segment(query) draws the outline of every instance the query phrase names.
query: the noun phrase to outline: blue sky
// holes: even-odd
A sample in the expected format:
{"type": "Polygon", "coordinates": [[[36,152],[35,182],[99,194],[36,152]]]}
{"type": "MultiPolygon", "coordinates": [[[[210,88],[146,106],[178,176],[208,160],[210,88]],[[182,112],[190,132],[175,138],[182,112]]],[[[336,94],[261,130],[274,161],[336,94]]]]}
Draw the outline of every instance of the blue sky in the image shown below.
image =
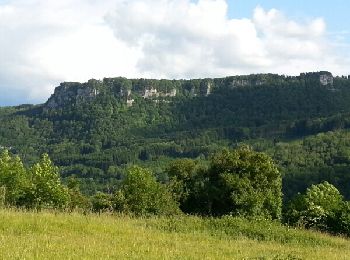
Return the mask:
{"type": "Polygon", "coordinates": [[[227,2],[229,6],[229,16],[232,18],[243,18],[250,17],[253,11],[256,6],[261,6],[266,9],[270,9],[274,8],[279,10],[288,15],[288,17],[296,19],[308,19],[314,17],[323,17],[327,23],[328,29],[332,32],[348,31],[350,22],[350,2],[347,0],[334,0],[330,1],[326,0],[266,0],[262,1],[248,0],[228,0],[227,2]]]}
{"type": "Polygon", "coordinates": [[[256,73],[273,73],[297,75],[301,72],[327,70],[336,75],[350,75],[350,35],[348,31],[350,7],[350,2],[343,0],[324,1],[308,0],[173,0],[102,0],[0,0],[0,106],[27,103],[43,103],[53,92],[55,87],[62,81],[85,81],[91,78],[116,77],[181,78],[216,77],[232,75],[256,73]]]}

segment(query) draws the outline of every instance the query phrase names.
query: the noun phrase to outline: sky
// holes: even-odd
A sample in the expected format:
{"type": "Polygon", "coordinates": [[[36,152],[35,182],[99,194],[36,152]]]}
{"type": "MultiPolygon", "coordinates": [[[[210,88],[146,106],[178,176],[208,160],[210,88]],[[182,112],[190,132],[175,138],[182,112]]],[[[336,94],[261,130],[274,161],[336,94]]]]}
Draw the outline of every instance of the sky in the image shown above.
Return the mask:
{"type": "Polygon", "coordinates": [[[64,81],[75,81],[84,82],[91,78],[99,79],[121,76],[132,78],[185,78],[218,77],[256,73],[273,73],[297,75],[301,72],[327,70],[336,75],[350,75],[350,32],[347,27],[350,23],[350,2],[346,0],[320,1],[312,0],[226,0],[41,0],[0,0],[0,106],[15,105],[26,103],[44,103],[53,92],[55,87],[64,81]]]}

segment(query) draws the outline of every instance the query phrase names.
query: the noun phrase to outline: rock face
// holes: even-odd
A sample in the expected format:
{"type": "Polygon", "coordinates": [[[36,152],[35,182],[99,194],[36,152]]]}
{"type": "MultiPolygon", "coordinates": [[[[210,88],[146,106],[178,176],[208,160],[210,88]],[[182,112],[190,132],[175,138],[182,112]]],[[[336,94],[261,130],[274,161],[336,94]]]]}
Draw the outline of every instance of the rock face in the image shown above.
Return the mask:
{"type": "Polygon", "coordinates": [[[332,74],[326,71],[321,72],[301,73],[300,76],[288,76],[273,74],[256,74],[241,76],[232,76],[224,78],[184,80],[159,80],[115,78],[106,78],[101,81],[92,79],[85,83],[69,82],[61,83],[55,90],[53,95],[49,98],[44,107],[47,109],[52,109],[61,107],[67,104],[78,104],[81,102],[90,101],[94,99],[102,93],[113,96],[125,103],[130,108],[138,98],[150,99],[157,103],[162,102],[173,102],[169,99],[178,95],[193,97],[205,97],[210,95],[217,89],[221,87],[230,87],[228,88],[284,84],[289,81],[296,82],[303,82],[303,84],[319,84],[327,87],[331,90],[334,90],[333,82],[334,80],[332,74]]]}
{"type": "Polygon", "coordinates": [[[258,86],[262,85],[266,83],[266,81],[258,79],[246,79],[236,78],[238,79],[233,79],[231,84],[233,88],[234,87],[238,87],[253,86],[258,86]]]}
{"type": "Polygon", "coordinates": [[[47,108],[56,108],[72,102],[77,103],[88,100],[94,99],[99,93],[99,91],[96,86],[102,82],[94,80],[89,80],[87,83],[83,84],[75,82],[66,82],[62,83],[55,89],[54,94],[50,97],[46,103],[47,108]]]}
{"type": "Polygon", "coordinates": [[[127,99],[127,102],[126,100],[127,107],[131,107],[133,104],[135,100],[133,99],[127,99]]]}
{"type": "Polygon", "coordinates": [[[144,98],[148,98],[157,97],[161,94],[159,93],[158,93],[157,89],[152,87],[150,88],[148,88],[144,89],[142,97],[144,98]]]}
{"type": "Polygon", "coordinates": [[[175,89],[172,89],[169,93],[165,93],[164,96],[167,97],[175,97],[177,93],[177,89],[173,88],[175,89]]]}
{"type": "Polygon", "coordinates": [[[333,73],[331,73],[327,71],[322,71],[318,72],[302,73],[301,73],[298,79],[311,80],[314,82],[318,81],[322,86],[327,86],[331,89],[333,89],[334,78],[332,74],[333,73]]]}
{"type": "Polygon", "coordinates": [[[332,74],[328,73],[323,73],[325,74],[320,74],[320,81],[321,85],[326,86],[328,85],[333,86],[333,78],[332,74]]]}
{"type": "MultiPolygon", "coordinates": [[[[62,83],[56,88],[54,92],[48,100],[45,105],[46,108],[52,109],[60,107],[66,104],[73,103],[77,104],[81,102],[92,100],[97,97],[101,93],[100,89],[104,89],[106,93],[116,96],[118,98],[122,98],[128,107],[132,106],[135,101],[134,97],[139,96],[145,99],[153,99],[158,102],[160,101],[158,99],[169,97],[175,97],[177,94],[177,88],[170,88],[169,90],[163,91],[158,90],[156,87],[151,86],[141,88],[129,89],[133,86],[117,85],[117,86],[105,84],[101,81],[95,80],[90,80],[86,83],[70,82],[66,82],[62,83]]],[[[111,79],[108,79],[106,83],[115,82],[111,79]]]]}
{"type": "Polygon", "coordinates": [[[80,83],[66,82],[65,83],[61,83],[60,86],[56,87],[54,93],[48,100],[46,104],[47,107],[51,108],[55,108],[65,104],[69,102],[75,101],[75,98],[77,94],[76,89],[79,84],[80,83]]]}

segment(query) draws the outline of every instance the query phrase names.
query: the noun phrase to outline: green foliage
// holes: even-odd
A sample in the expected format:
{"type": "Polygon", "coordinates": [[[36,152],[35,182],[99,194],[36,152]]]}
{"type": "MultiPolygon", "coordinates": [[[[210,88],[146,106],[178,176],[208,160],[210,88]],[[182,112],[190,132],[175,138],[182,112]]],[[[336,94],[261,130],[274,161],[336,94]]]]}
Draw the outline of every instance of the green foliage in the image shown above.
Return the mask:
{"type": "Polygon", "coordinates": [[[281,175],[273,161],[270,157],[263,153],[254,152],[248,147],[242,147],[233,151],[225,150],[212,158],[208,173],[210,187],[208,187],[210,200],[208,211],[215,215],[230,214],[244,216],[260,216],[277,219],[281,217],[282,196],[281,189],[281,175]]]}
{"type": "MultiPolygon", "coordinates": [[[[0,147],[8,147],[12,152],[20,154],[25,164],[33,164],[41,153],[48,152],[55,164],[61,167],[63,179],[75,174],[82,180],[81,189],[86,194],[94,194],[97,190],[106,192],[117,190],[122,172],[127,164],[136,164],[151,168],[156,172],[162,170],[166,161],[181,158],[207,158],[223,146],[233,148],[238,142],[249,141],[260,147],[261,138],[272,143],[270,154],[275,159],[280,155],[276,162],[281,165],[287,163],[281,170],[286,180],[283,190],[289,199],[298,192],[302,192],[310,185],[326,180],[339,187],[346,197],[350,199],[348,181],[338,181],[340,176],[344,176],[344,169],[350,164],[347,145],[342,143],[337,156],[333,151],[334,146],[328,146],[327,142],[322,144],[322,150],[313,150],[313,157],[304,156],[308,148],[306,143],[299,154],[290,156],[289,151],[295,149],[294,145],[277,147],[280,140],[287,143],[297,137],[342,129],[349,129],[350,80],[338,77],[334,79],[334,92],[319,83],[319,73],[304,74],[299,77],[289,77],[270,74],[242,76],[199,80],[160,80],[109,78],[102,81],[92,80],[86,83],[63,83],[57,88],[54,96],[63,103],[53,109],[47,105],[23,106],[8,108],[0,108],[0,147]],[[142,91],[152,88],[165,94],[176,88],[177,97],[155,97],[148,99],[141,98],[142,91]],[[98,96],[85,98],[77,97],[79,90],[99,90],[98,96]],[[135,101],[132,107],[127,107],[126,101],[128,90],[135,101]],[[209,82],[212,86],[212,94],[205,96],[209,82]],[[66,98],[57,98],[59,92],[66,98]],[[110,167],[115,167],[114,171],[109,171],[110,167]],[[322,169],[321,162],[327,167],[322,169]],[[275,150],[279,153],[274,157],[275,150]]],[[[333,139],[344,140],[339,135],[333,139]]]]}
{"type": "Polygon", "coordinates": [[[90,200],[85,196],[81,193],[79,186],[79,180],[73,176],[68,179],[68,181],[67,185],[69,196],[69,201],[68,208],[71,210],[75,210],[79,209],[86,210],[90,210],[92,206],[90,200]]]}
{"type": "Polygon", "coordinates": [[[188,159],[179,159],[170,163],[165,172],[170,179],[168,186],[169,189],[172,193],[175,200],[180,203],[180,208],[185,212],[189,213],[198,211],[198,194],[202,192],[199,186],[203,182],[201,174],[197,164],[194,160],[188,159]]]}
{"type": "Polygon", "coordinates": [[[119,206],[124,199],[125,206],[121,206],[127,209],[131,212],[138,215],[146,215],[150,214],[159,215],[166,215],[179,213],[178,205],[173,199],[170,193],[163,184],[158,183],[150,171],[139,167],[134,166],[128,169],[125,178],[122,183],[121,192],[116,194],[116,199],[119,206]]]}
{"type": "Polygon", "coordinates": [[[65,208],[70,200],[68,189],[62,185],[58,171],[58,167],[54,166],[48,155],[44,154],[39,162],[33,165],[30,169],[26,169],[23,165],[21,159],[17,156],[13,156],[5,149],[0,156],[0,173],[1,203],[7,206],[23,206],[29,208],[34,208],[38,209],[45,208],[65,208]]]}
{"type": "Polygon", "coordinates": [[[97,212],[108,211],[112,211],[113,207],[112,206],[112,201],[111,195],[100,192],[98,192],[92,197],[91,202],[93,211],[97,212]]]}
{"type": "Polygon", "coordinates": [[[5,205],[18,205],[25,195],[25,190],[28,185],[28,181],[26,177],[26,171],[19,157],[17,156],[11,156],[7,150],[4,150],[0,156],[0,187],[2,187],[2,200],[5,205]]]}
{"type": "Polygon", "coordinates": [[[350,237],[350,202],[348,201],[347,201],[342,204],[341,208],[337,210],[334,217],[329,224],[334,232],[338,233],[345,234],[349,237],[350,237]]]}
{"type": "MultiPolygon", "coordinates": [[[[100,81],[92,80],[86,83],[64,83],[56,90],[68,96],[59,106],[51,108],[46,104],[34,106],[22,106],[0,109],[0,150],[7,149],[12,153],[20,155],[25,165],[33,165],[42,153],[47,152],[55,164],[59,166],[64,180],[73,175],[78,177],[81,182],[80,188],[83,194],[94,195],[98,190],[108,194],[109,207],[124,211],[129,210],[124,193],[120,190],[127,166],[136,164],[151,169],[157,178],[167,185],[181,209],[187,213],[260,215],[267,211],[275,212],[273,217],[278,217],[279,199],[273,204],[264,201],[271,201],[276,194],[267,193],[267,199],[252,183],[250,174],[233,174],[229,171],[211,175],[198,164],[208,164],[208,158],[224,147],[235,148],[241,143],[249,143],[256,151],[265,152],[273,158],[283,177],[283,190],[285,202],[314,184],[327,181],[339,189],[346,199],[350,199],[350,106],[350,79],[335,77],[333,89],[319,84],[319,73],[290,77],[268,74],[197,80],[153,80],[116,78],[100,81]],[[165,93],[176,88],[177,97],[155,97],[148,99],[141,98],[140,93],[151,87],[165,93]],[[100,93],[95,97],[77,98],[78,90],[95,89],[100,93]],[[130,98],[136,100],[131,108],[126,105],[127,92],[131,90],[130,98]],[[205,96],[209,82],[212,86],[212,94],[205,96]],[[178,165],[167,167],[168,163],[180,159],[178,165]],[[194,162],[183,160],[190,157],[194,162]]],[[[30,175],[26,169],[22,183],[20,166],[17,162],[8,168],[9,163],[2,169],[19,169],[15,171],[4,170],[0,172],[7,204],[28,205],[32,188],[30,175]]],[[[72,209],[85,203],[80,191],[69,188],[69,204],[72,209]]],[[[315,207],[313,215],[324,214],[315,207]]]]}
{"type": "Polygon", "coordinates": [[[294,200],[293,199],[287,209],[285,216],[287,221],[291,224],[302,226],[308,228],[315,228],[327,231],[346,234],[349,235],[349,212],[350,214],[349,206],[349,202],[345,202],[342,195],[340,193],[335,187],[327,182],[316,185],[312,185],[303,196],[299,194],[294,200]]]}
{"type": "Polygon", "coordinates": [[[130,212],[130,210],[128,208],[128,204],[127,202],[124,194],[123,191],[119,190],[117,191],[116,191],[112,198],[112,205],[114,210],[118,212],[130,212]]]}
{"type": "Polygon", "coordinates": [[[52,162],[47,154],[44,154],[39,162],[34,165],[30,170],[31,185],[28,196],[31,201],[32,206],[36,208],[44,208],[48,207],[59,208],[64,208],[68,204],[69,200],[69,196],[68,189],[61,184],[61,181],[59,176],[58,169],[52,162]]]}

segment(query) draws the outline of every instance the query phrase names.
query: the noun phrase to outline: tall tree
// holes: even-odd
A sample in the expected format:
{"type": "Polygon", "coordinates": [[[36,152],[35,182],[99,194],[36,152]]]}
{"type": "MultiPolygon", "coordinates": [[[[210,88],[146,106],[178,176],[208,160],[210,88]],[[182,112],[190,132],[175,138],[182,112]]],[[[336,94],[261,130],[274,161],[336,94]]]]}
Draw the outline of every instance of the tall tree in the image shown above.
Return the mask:
{"type": "Polygon", "coordinates": [[[26,171],[22,163],[20,158],[17,156],[11,156],[9,152],[5,149],[0,156],[0,187],[2,187],[3,198],[3,202],[7,205],[18,205],[25,195],[24,189],[28,184],[28,180],[26,177],[26,171]]]}
{"type": "Polygon", "coordinates": [[[32,167],[30,171],[32,184],[30,189],[31,201],[32,205],[37,208],[48,207],[58,208],[66,206],[69,200],[69,196],[68,189],[62,185],[59,174],[58,168],[54,166],[48,155],[44,154],[39,162],[32,167]]]}

